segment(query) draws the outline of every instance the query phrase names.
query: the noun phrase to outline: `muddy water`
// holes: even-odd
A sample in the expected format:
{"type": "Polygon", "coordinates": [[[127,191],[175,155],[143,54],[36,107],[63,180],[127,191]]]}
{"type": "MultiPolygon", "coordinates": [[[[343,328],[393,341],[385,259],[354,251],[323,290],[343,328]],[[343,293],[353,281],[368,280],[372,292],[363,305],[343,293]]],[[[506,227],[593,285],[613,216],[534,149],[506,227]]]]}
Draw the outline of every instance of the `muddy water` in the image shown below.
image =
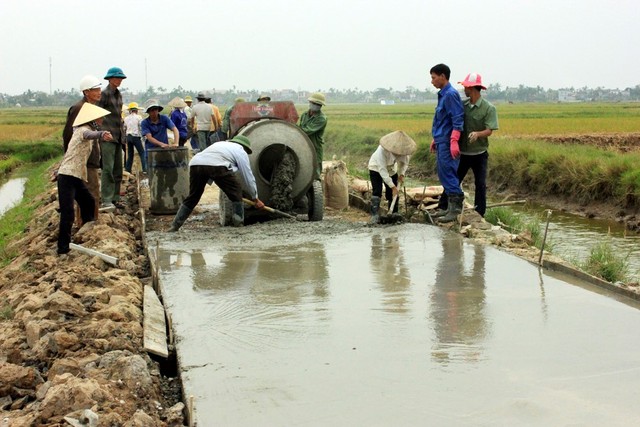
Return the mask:
{"type": "Polygon", "coordinates": [[[25,178],[15,178],[4,182],[0,182],[0,218],[7,211],[17,204],[22,200],[27,179],[25,178]]]}
{"type": "MultiPolygon", "coordinates": [[[[592,219],[559,211],[553,210],[550,218],[548,236],[552,246],[552,252],[563,258],[571,261],[576,260],[583,262],[588,258],[591,250],[596,244],[603,243],[610,244],[616,254],[622,257],[627,257],[631,279],[640,280],[640,239],[633,233],[626,234],[624,225],[611,221],[592,219]]],[[[531,205],[525,209],[514,206],[513,210],[529,218],[533,218],[535,214],[544,219],[541,223],[543,228],[546,221],[546,207],[539,205],[531,205]]]]}
{"type": "Polygon", "coordinates": [[[410,224],[375,229],[325,221],[318,223],[273,222],[236,229],[212,229],[210,233],[149,234],[152,248],[156,245],[165,304],[171,316],[186,395],[193,395],[198,425],[302,425],[307,426],[352,425],[382,426],[397,425],[469,426],[522,425],[636,425],[640,419],[638,406],[640,374],[639,306],[632,301],[540,272],[534,265],[491,247],[476,246],[436,227],[410,224]]]}
{"type": "Polygon", "coordinates": [[[181,232],[176,236],[150,233],[151,248],[158,242],[158,257],[165,304],[171,315],[186,395],[193,395],[198,425],[317,425],[441,425],[482,426],[509,425],[636,425],[640,420],[639,355],[640,310],[635,302],[541,272],[530,263],[490,247],[477,246],[434,227],[408,224],[374,229],[325,221],[318,223],[271,222],[238,229],[212,228],[210,232],[181,232]]]}

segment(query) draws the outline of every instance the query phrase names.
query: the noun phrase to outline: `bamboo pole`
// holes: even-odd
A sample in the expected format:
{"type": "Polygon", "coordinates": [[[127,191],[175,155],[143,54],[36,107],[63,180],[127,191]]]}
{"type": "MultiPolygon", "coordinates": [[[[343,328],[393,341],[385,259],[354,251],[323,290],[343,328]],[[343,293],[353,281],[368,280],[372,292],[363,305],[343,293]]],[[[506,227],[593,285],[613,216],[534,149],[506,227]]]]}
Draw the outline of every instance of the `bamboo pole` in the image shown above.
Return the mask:
{"type": "Polygon", "coordinates": [[[542,260],[544,249],[546,242],[547,235],[550,218],[552,212],[551,210],[547,210],[547,218],[543,240],[541,245],[539,258],[538,262],[539,266],[542,266],[542,260]]]}

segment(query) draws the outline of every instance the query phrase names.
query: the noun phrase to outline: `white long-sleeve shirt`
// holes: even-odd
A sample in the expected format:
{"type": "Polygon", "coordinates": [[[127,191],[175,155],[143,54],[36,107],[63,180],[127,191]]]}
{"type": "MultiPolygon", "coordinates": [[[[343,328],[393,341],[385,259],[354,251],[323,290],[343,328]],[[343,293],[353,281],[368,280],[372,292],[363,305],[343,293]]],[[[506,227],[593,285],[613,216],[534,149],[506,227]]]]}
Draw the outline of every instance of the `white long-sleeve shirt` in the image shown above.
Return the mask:
{"type": "Polygon", "coordinates": [[[243,147],[239,144],[227,141],[221,141],[213,144],[201,152],[197,153],[190,161],[189,166],[223,166],[235,173],[238,171],[244,187],[254,201],[257,197],[257,188],[255,178],[251,170],[249,158],[243,147]]]}
{"type": "Polygon", "coordinates": [[[125,127],[127,135],[131,135],[137,137],[141,137],[141,123],[143,119],[138,113],[132,113],[125,117],[124,122],[125,127]]]}
{"type": "Polygon", "coordinates": [[[391,188],[396,187],[391,178],[391,176],[397,173],[400,175],[405,175],[410,159],[410,155],[396,155],[390,152],[379,145],[376,151],[372,155],[369,161],[368,169],[379,173],[385,183],[391,188]]]}

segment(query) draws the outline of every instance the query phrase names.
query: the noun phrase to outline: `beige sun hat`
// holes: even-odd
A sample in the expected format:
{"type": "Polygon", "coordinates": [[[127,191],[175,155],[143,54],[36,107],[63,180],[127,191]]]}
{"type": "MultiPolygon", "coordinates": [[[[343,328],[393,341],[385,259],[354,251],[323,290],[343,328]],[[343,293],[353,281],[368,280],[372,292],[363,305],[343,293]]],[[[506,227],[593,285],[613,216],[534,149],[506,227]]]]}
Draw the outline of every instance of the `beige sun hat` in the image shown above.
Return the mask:
{"type": "Polygon", "coordinates": [[[412,155],[417,149],[417,143],[403,131],[395,131],[382,137],[379,143],[384,149],[396,155],[412,155]]]}
{"type": "Polygon", "coordinates": [[[81,108],[72,126],[76,127],[81,125],[111,114],[110,111],[107,110],[92,104],[86,101],[81,108]]]}
{"type": "Polygon", "coordinates": [[[172,107],[173,108],[183,108],[187,106],[186,102],[181,98],[180,97],[176,97],[169,101],[168,106],[172,107]]]}

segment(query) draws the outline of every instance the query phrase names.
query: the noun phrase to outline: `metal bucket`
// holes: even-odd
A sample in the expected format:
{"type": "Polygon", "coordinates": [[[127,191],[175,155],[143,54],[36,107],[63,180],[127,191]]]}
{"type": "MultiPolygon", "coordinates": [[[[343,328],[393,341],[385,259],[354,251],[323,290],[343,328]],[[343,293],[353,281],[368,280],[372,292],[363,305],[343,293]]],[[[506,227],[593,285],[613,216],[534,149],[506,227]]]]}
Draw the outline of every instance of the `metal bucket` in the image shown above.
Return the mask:
{"type": "Polygon", "coordinates": [[[166,149],[147,149],[150,195],[150,212],[156,214],[175,214],[178,210],[182,202],[189,195],[189,151],[187,147],[174,147],[166,149]]]}

